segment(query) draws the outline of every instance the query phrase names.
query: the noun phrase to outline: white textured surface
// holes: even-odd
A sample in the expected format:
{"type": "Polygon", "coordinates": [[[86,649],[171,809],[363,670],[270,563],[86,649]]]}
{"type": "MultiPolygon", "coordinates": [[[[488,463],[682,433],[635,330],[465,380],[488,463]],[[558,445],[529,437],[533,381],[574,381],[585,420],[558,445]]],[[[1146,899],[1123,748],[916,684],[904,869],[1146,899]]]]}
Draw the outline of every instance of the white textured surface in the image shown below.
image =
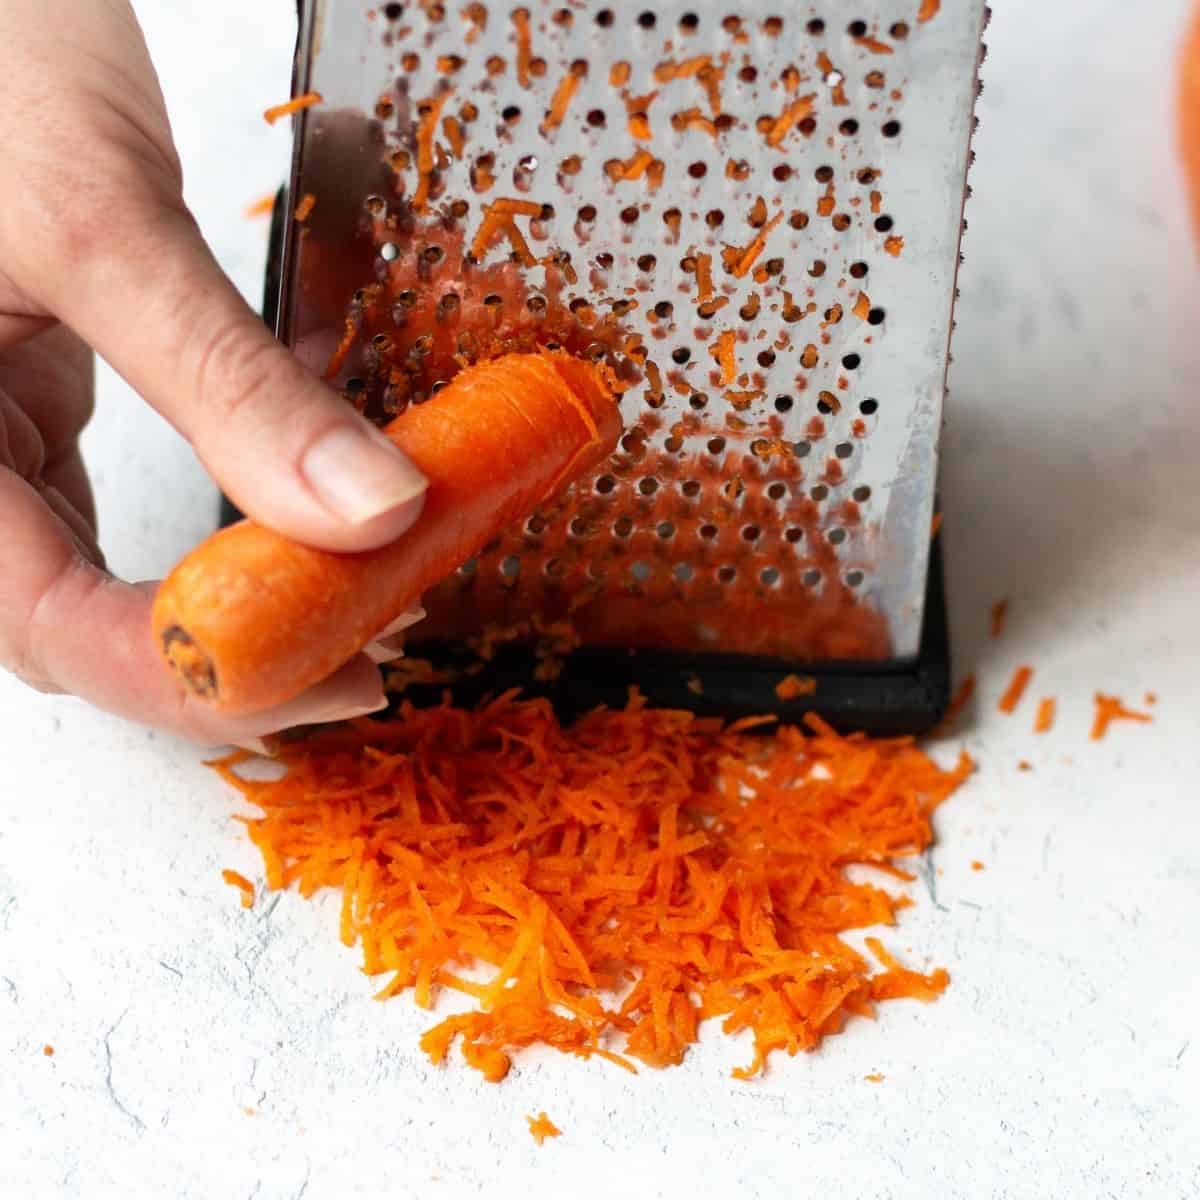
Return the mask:
{"type": "MultiPolygon", "coordinates": [[[[500,1089],[458,1066],[432,1071],[415,1048],[426,1021],[404,998],[381,1006],[336,938],[334,908],[288,897],[244,914],[218,872],[230,865],[257,876],[256,858],[228,818],[235,805],[190,749],[0,678],[0,1195],[19,1197],[298,1197],[524,1195],[738,1196],[1179,1196],[1200,1194],[1200,952],[1200,764],[1192,717],[1200,708],[1195,598],[1200,592],[1200,292],[1170,140],[1169,75],[1186,5],[1007,0],[991,28],[945,458],[946,533],[958,662],[981,672],[983,703],[966,739],[982,771],[940,815],[936,909],[922,889],[895,940],[917,959],[946,963],[955,981],[937,1006],[895,1004],[806,1059],[776,1061],[764,1082],[737,1085],[727,1073],[748,1051],[713,1036],[679,1069],[638,1078],[549,1055],[526,1055],[500,1089]],[[1049,738],[1031,736],[1031,701],[1011,720],[992,707],[1012,665],[1026,658],[1039,668],[1032,692],[1060,697],[1060,724],[1049,738]],[[1099,746],[1085,739],[1094,688],[1137,701],[1148,688],[1162,697],[1153,727],[1120,726],[1099,746]],[[524,1115],[546,1108],[565,1136],[538,1150],[525,1130],[524,1115]],[[987,607],[1002,594],[1014,597],[1005,640],[986,640],[987,607]]],[[[189,174],[189,196],[226,266],[251,297],[257,293],[266,230],[242,218],[243,204],[275,186],[287,158],[287,129],[266,130],[255,113],[288,92],[291,0],[140,2],[189,174]]],[[[158,574],[210,525],[216,495],[175,437],[108,374],[89,441],[110,561],[131,577],[158,574]]]]}

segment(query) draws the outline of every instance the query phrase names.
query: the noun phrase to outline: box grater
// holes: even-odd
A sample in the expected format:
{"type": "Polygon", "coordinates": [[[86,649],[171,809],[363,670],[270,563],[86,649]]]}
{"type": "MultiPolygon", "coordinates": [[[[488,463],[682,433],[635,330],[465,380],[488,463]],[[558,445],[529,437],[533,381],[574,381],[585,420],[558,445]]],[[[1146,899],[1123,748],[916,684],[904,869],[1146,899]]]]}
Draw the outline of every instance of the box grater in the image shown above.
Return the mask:
{"type": "Polygon", "coordinates": [[[626,433],[612,461],[459,570],[424,602],[430,618],[410,634],[409,654],[433,659],[464,701],[509,684],[547,692],[567,711],[617,702],[636,684],[652,702],[726,714],[817,709],[837,723],[876,732],[920,732],[946,707],[949,665],[934,519],[937,454],[985,9],[984,0],[898,0],[790,5],[551,3],[504,4],[314,0],[301,3],[295,93],[319,92],[322,102],[297,114],[291,183],[276,220],[266,304],[279,336],[368,415],[382,420],[425,397],[496,339],[521,347],[554,343],[607,362],[629,384],[621,401],[626,433]]]}

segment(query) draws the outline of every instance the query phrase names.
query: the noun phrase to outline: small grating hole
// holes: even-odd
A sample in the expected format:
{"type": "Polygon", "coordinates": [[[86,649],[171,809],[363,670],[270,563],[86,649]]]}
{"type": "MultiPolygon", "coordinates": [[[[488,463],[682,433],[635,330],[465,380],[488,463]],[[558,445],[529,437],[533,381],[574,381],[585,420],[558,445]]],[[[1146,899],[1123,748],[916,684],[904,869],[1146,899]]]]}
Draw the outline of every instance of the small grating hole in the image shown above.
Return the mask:
{"type": "Polygon", "coordinates": [[[632,564],[630,568],[630,574],[636,582],[643,583],[650,579],[653,572],[653,568],[650,564],[643,561],[637,561],[632,564]]]}
{"type": "Polygon", "coordinates": [[[651,29],[655,27],[657,19],[654,13],[649,11],[644,11],[637,17],[637,22],[640,27],[644,29],[651,29]]]}
{"type": "Polygon", "coordinates": [[[808,33],[812,35],[817,36],[823,33],[825,29],[825,22],[818,18],[814,18],[807,23],[806,28],[808,33]]]}
{"type": "Polygon", "coordinates": [[[859,406],[860,412],[865,415],[871,415],[878,411],[879,403],[875,398],[869,398],[862,401],[859,406]]]}
{"type": "Polygon", "coordinates": [[[875,307],[869,310],[867,318],[868,324],[875,326],[882,324],[885,319],[886,313],[882,308],[875,307]]]}
{"type": "Polygon", "coordinates": [[[807,227],[809,220],[808,214],[802,211],[797,210],[790,215],[789,222],[790,227],[796,230],[801,230],[807,227]]]}
{"type": "Polygon", "coordinates": [[[514,555],[508,555],[500,563],[500,573],[502,578],[508,580],[514,580],[520,575],[520,559],[514,555]]]}
{"type": "Polygon", "coordinates": [[[854,20],[847,27],[847,33],[853,38],[861,38],[866,36],[868,27],[865,21],[861,20],[854,20]]]}
{"type": "Polygon", "coordinates": [[[705,217],[706,223],[710,228],[716,228],[723,224],[725,217],[723,211],[719,209],[713,209],[708,212],[705,217]]]}
{"type": "Polygon", "coordinates": [[[894,138],[898,136],[901,131],[901,123],[893,119],[884,123],[881,129],[883,136],[887,138],[894,138]]]}
{"type": "Polygon", "coordinates": [[[681,583],[686,583],[691,581],[694,576],[694,569],[689,563],[677,563],[673,569],[673,573],[676,580],[681,583]]]}
{"type": "Polygon", "coordinates": [[[691,350],[687,347],[678,347],[672,353],[672,360],[679,365],[684,365],[690,360],[691,354],[691,350]]]}
{"type": "Polygon", "coordinates": [[[614,16],[612,11],[608,9],[604,9],[597,13],[595,20],[596,24],[603,28],[608,28],[612,26],[614,21],[614,16]]]}
{"type": "Polygon", "coordinates": [[[876,218],[874,222],[874,228],[880,232],[887,232],[891,230],[894,224],[893,218],[890,215],[884,214],[876,218]]]}
{"type": "Polygon", "coordinates": [[[722,453],[726,447],[726,443],[724,438],[718,436],[712,438],[707,442],[706,447],[709,453],[715,455],[722,453]]]}
{"type": "Polygon", "coordinates": [[[767,494],[770,499],[777,501],[783,499],[787,493],[786,484],[777,482],[770,485],[767,490],[767,494]]]}
{"type": "Polygon", "coordinates": [[[627,516],[622,516],[613,524],[613,531],[616,536],[622,538],[626,538],[632,533],[634,526],[633,519],[627,516]]]}
{"type": "Polygon", "coordinates": [[[600,109],[592,109],[587,114],[586,120],[588,125],[594,128],[602,128],[606,127],[607,119],[604,110],[600,109]]]}
{"type": "Polygon", "coordinates": [[[829,496],[829,489],[826,485],[818,484],[811,489],[810,494],[811,498],[817,502],[822,502],[829,496]]]}
{"type": "Polygon", "coordinates": [[[708,169],[707,164],[701,161],[692,162],[688,167],[688,173],[691,178],[696,179],[702,179],[707,173],[708,169]]]}
{"type": "Polygon", "coordinates": [[[825,274],[826,270],[826,264],[823,260],[817,259],[812,262],[808,269],[808,274],[815,278],[819,278],[825,274]]]}
{"type": "Polygon", "coordinates": [[[701,539],[708,541],[715,540],[718,535],[718,527],[710,523],[701,526],[698,531],[698,534],[701,539]]]}
{"type": "Polygon", "coordinates": [[[776,353],[772,350],[768,349],[759,353],[756,360],[759,366],[766,368],[773,366],[776,360],[776,353]]]}
{"type": "Polygon", "coordinates": [[[767,586],[774,586],[779,582],[780,576],[780,572],[777,568],[772,566],[763,569],[760,574],[760,579],[761,583],[767,586]]]}
{"type": "Polygon", "coordinates": [[[460,577],[465,579],[474,576],[478,567],[478,560],[473,557],[465,561],[459,568],[457,572],[460,577]]]}
{"type": "Polygon", "coordinates": [[[398,258],[400,252],[398,247],[393,243],[384,243],[380,250],[380,257],[387,262],[391,262],[398,258]]]}
{"type": "Polygon", "coordinates": [[[889,31],[892,38],[899,40],[903,40],[908,37],[910,30],[908,24],[902,21],[898,21],[891,26],[889,31]]]}
{"type": "Polygon", "coordinates": [[[819,586],[822,580],[822,575],[819,569],[812,568],[805,572],[802,579],[805,586],[811,588],[815,588],[819,586]]]}
{"type": "Polygon", "coordinates": [[[758,526],[750,525],[743,528],[741,535],[744,540],[752,543],[758,541],[761,536],[761,531],[758,526]]]}
{"type": "Polygon", "coordinates": [[[775,180],[779,182],[786,182],[791,176],[793,172],[793,168],[785,163],[777,165],[773,168],[772,175],[775,180]]]}
{"type": "Polygon", "coordinates": [[[693,499],[700,495],[702,488],[700,482],[696,480],[688,480],[683,483],[681,490],[684,496],[693,499]]]}
{"type": "Polygon", "coordinates": [[[660,539],[669,539],[673,537],[675,533],[675,527],[670,521],[663,521],[656,527],[656,532],[660,539]]]}
{"type": "Polygon", "coordinates": [[[853,447],[849,442],[838,443],[835,449],[835,453],[838,459],[847,459],[853,454],[853,447]]]}
{"type": "Polygon", "coordinates": [[[833,528],[828,535],[828,541],[833,545],[841,545],[846,539],[846,531],[841,528],[833,528]]]}
{"type": "Polygon", "coordinates": [[[803,530],[799,527],[793,526],[787,528],[785,532],[785,538],[788,543],[795,544],[803,538],[803,530]]]}
{"type": "Polygon", "coordinates": [[[847,573],[845,577],[845,582],[848,587],[853,588],[857,588],[861,586],[864,581],[864,573],[860,570],[852,570],[847,573]]]}
{"type": "Polygon", "coordinates": [[[799,458],[807,457],[811,453],[812,447],[810,442],[806,440],[794,442],[792,447],[794,455],[799,458]]]}
{"type": "Polygon", "coordinates": [[[729,564],[718,569],[717,576],[720,583],[727,584],[732,583],[737,577],[737,569],[729,564]]]}
{"type": "Polygon", "coordinates": [[[870,499],[871,495],[871,488],[866,485],[860,485],[853,490],[852,497],[856,503],[864,503],[870,499]]]}
{"type": "Polygon", "coordinates": [[[703,410],[707,407],[708,401],[708,397],[706,394],[697,392],[692,394],[689,398],[689,404],[692,409],[699,411],[703,410]]]}
{"type": "Polygon", "coordinates": [[[384,7],[384,15],[386,19],[392,21],[397,20],[403,15],[404,9],[404,5],[400,3],[387,3],[384,7]]]}
{"type": "Polygon", "coordinates": [[[852,118],[849,118],[842,121],[839,125],[839,132],[845,136],[852,136],[858,133],[859,126],[858,121],[852,118]]]}
{"type": "Polygon", "coordinates": [[[842,357],[842,364],[845,369],[850,370],[855,370],[861,365],[861,357],[856,353],[849,353],[842,357]]]}
{"type": "Polygon", "coordinates": [[[655,269],[657,261],[655,256],[651,254],[644,254],[638,257],[637,262],[638,269],[644,273],[652,272],[655,269]]]}
{"type": "Polygon", "coordinates": [[[820,165],[814,172],[815,178],[818,182],[827,183],[833,180],[834,174],[833,166],[825,165],[820,165]]]}
{"type": "Polygon", "coordinates": [[[639,482],[638,489],[641,494],[647,496],[653,495],[658,489],[659,485],[658,480],[653,477],[646,477],[639,482]]]}
{"type": "Polygon", "coordinates": [[[611,494],[615,488],[615,479],[611,476],[605,475],[598,478],[595,484],[595,490],[600,494],[604,495],[611,494]]]}
{"type": "Polygon", "coordinates": [[[865,262],[860,261],[852,264],[849,269],[849,273],[853,279],[861,279],[867,275],[869,267],[865,262]]]}

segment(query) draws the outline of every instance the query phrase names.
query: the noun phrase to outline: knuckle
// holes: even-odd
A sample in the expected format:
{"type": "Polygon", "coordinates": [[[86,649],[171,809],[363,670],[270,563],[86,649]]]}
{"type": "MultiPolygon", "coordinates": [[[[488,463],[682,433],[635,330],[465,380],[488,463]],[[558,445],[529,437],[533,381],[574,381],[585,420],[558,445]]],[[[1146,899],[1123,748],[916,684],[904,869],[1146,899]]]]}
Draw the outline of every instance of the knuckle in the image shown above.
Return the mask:
{"type": "Polygon", "coordinates": [[[248,324],[248,319],[239,314],[215,325],[212,330],[202,336],[197,348],[194,372],[195,393],[205,414],[219,421],[244,421],[259,419],[278,404],[278,395],[286,395],[290,362],[284,350],[268,336],[248,324]]]}

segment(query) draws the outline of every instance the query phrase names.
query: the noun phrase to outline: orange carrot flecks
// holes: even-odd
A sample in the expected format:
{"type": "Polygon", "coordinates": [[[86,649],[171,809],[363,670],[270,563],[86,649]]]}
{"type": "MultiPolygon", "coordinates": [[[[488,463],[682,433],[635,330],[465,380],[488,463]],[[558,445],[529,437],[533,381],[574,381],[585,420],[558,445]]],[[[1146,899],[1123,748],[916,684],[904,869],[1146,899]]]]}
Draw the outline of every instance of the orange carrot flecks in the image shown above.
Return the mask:
{"type": "Polygon", "coordinates": [[[245,208],[245,216],[252,218],[270,215],[273,211],[278,193],[272,192],[261,197],[245,208]]]}
{"type": "Polygon", "coordinates": [[[785,701],[815,694],[817,687],[817,680],[810,676],[803,677],[793,674],[788,674],[775,688],[775,692],[778,698],[785,701]]]}
{"type": "Polygon", "coordinates": [[[1144,723],[1150,723],[1153,718],[1150,714],[1126,708],[1118,697],[1096,692],[1094,718],[1090,733],[1091,740],[1103,740],[1112,721],[1123,720],[1144,723]]]}
{"type": "Polygon", "coordinates": [[[737,367],[735,351],[736,333],[732,330],[724,330],[709,348],[709,352],[721,370],[721,378],[722,386],[728,386],[736,380],[737,374],[737,367]]]}
{"type": "Polygon", "coordinates": [[[882,55],[890,55],[894,53],[893,48],[889,45],[871,36],[862,36],[855,39],[856,44],[866,49],[875,54],[882,55]]]}
{"type": "Polygon", "coordinates": [[[268,108],[263,115],[267,123],[272,125],[281,118],[304,110],[323,101],[323,96],[318,92],[310,91],[281,104],[268,108]]]}
{"type": "Polygon", "coordinates": [[[784,108],[783,112],[773,121],[767,132],[767,144],[772,147],[780,147],[790,131],[800,122],[811,114],[816,96],[815,93],[798,98],[784,108]]]}
{"type": "Polygon", "coordinates": [[[1000,711],[1007,714],[1012,714],[1018,706],[1026,688],[1033,676],[1033,669],[1027,665],[1022,665],[1017,667],[1010,681],[997,706],[1000,711]]]}
{"type": "Polygon", "coordinates": [[[918,22],[925,23],[934,17],[940,9],[940,0],[921,0],[920,6],[917,15],[918,22]]]}
{"type": "Polygon", "coordinates": [[[316,197],[311,193],[305,193],[297,204],[293,214],[296,222],[301,223],[305,222],[311,214],[316,204],[316,197]]]}
{"type": "Polygon", "coordinates": [[[543,1110],[536,1117],[526,1116],[530,1132],[539,1146],[548,1138],[553,1138],[561,1136],[561,1130],[555,1126],[543,1110]]]}
{"type": "Polygon", "coordinates": [[[705,252],[696,255],[697,303],[704,304],[712,300],[715,294],[712,273],[712,254],[705,252]]]}
{"type": "Polygon", "coordinates": [[[1040,700],[1036,713],[1034,728],[1034,732],[1038,734],[1048,733],[1053,728],[1056,712],[1056,700],[1052,697],[1045,697],[1040,700]]]}
{"type": "Polygon", "coordinates": [[[886,238],[884,242],[884,250],[893,257],[900,257],[904,244],[904,237],[896,235],[891,235],[886,238]]]}
{"type": "Polygon", "coordinates": [[[517,46],[517,77],[521,87],[528,88],[531,84],[531,73],[532,57],[530,15],[528,9],[518,8],[512,12],[512,21],[516,28],[517,46]]]}
{"type": "Polygon", "coordinates": [[[736,277],[744,277],[751,269],[764,250],[770,234],[782,219],[783,213],[779,212],[765,224],[750,244],[743,249],[727,245],[722,253],[722,260],[730,274],[736,277]]]}

